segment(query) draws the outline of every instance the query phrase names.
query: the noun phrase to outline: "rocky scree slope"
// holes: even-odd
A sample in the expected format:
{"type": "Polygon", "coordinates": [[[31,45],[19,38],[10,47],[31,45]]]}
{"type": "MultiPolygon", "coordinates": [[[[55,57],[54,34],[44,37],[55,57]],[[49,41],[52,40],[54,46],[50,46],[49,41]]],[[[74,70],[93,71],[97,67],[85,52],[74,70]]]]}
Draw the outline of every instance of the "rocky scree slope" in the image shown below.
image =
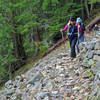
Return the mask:
{"type": "Polygon", "coordinates": [[[91,41],[85,42],[81,44],[80,43],[81,52],[72,62],[69,58],[69,51],[68,47],[65,53],[65,49],[60,47],[47,56],[37,62],[34,66],[32,66],[34,67],[24,74],[23,74],[16,76],[14,80],[9,80],[9,81],[5,83],[5,86],[3,90],[0,90],[0,100],[100,100],[100,33],[99,31],[96,35],[90,38],[87,36],[91,41]]]}

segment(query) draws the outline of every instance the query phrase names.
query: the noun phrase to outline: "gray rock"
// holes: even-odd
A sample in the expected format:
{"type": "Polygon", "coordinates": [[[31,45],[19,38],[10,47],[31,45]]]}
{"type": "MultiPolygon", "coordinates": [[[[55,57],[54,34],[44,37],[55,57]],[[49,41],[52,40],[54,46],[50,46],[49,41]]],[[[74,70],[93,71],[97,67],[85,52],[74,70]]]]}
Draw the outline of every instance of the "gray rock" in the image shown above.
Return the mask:
{"type": "Polygon", "coordinates": [[[87,57],[91,59],[93,57],[94,53],[94,51],[90,51],[90,49],[87,53],[87,57]]]}
{"type": "Polygon", "coordinates": [[[97,98],[97,100],[100,100],[100,94],[97,98]]]}
{"type": "Polygon", "coordinates": [[[87,73],[89,71],[87,71],[83,73],[83,78],[89,78],[89,77],[87,73]]]}
{"type": "Polygon", "coordinates": [[[97,55],[100,55],[100,50],[95,50],[95,54],[97,55]]]}
{"type": "Polygon", "coordinates": [[[4,94],[4,90],[0,90],[0,100],[6,100],[6,96],[4,94]]]}
{"type": "Polygon", "coordinates": [[[83,42],[79,44],[79,47],[81,51],[86,51],[86,42],[83,42]],[[83,50],[83,49],[85,49],[83,50]],[[84,47],[84,48],[83,47],[84,47]]]}
{"type": "Polygon", "coordinates": [[[1,95],[0,96],[0,100],[7,100],[6,97],[7,96],[1,95]]]}
{"type": "Polygon", "coordinates": [[[97,68],[93,66],[92,65],[91,69],[94,74],[98,73],[97,72],[97,68]]]}
{"type": "Polygon", "coordinates": [[[45,66],[45,67],[47,70],[51,70],[52,68],[52,66],[47,66],[49,65],[45,66]]]}
{"type": "Polygon", "coordinates": [[[32,85],[26,89],[30,90],[28,91],[35,91],[33,92],[40,91],[42,87],[42,84],[39,82],[36,82],[35,85],[32,85]]]}
{"type": "Polygon", "coordinates": [[[98,38],[93,38],[92,41],[96,41],[97,39],[98,38]]]}
{"type": "Polygon", "coordinates": [[[86,67],[90,67],[89,66],[88,60],[89,61],[86,57],[86,59],[84,59],[82,65],[86,67]]]}
{"type": "Polygon", "coordinates": [[[21,99],[22,100],[30,100],[30,98],[29,94],[25,91],[26,92],[23,92],[21,99]]]}
{"type": "Polygon", "coordinates": [[[100,67],[100,62],[96,62],[95,67],[100,67]]]}
{"type": "Polygon", "coordinates": [[[21,80],[23,78],[20,76],[16,76],[15,80],[21,80]]]}
{"type": "Polygon", "coordinates": [[[14,88],[12,89],[5,89],[5,90],[4,94],[9,95],[13,95],[11,94],[15,93],[15,89],[14,88]]]}
{"type": "Polygon", "coordinates": [[[99,79],[100,81],[100,71],[99,73],[98,71],[97,76],[99,79]]]}
{"type": "Polygon", "coordinates": [[[97,41],[96,46],[95,44],[95,49],[96,49],[100,50],[100,41],[97,41]]]}
{"type": "Polygon", "coordinates": [[[100,34],[100,30],[95,32],[96,34],[100,34]]]}
{"type": "Polygon", "coordinates": [[[86,44],[86,48],[92,50],[94,49],[95,43],[93,42],[88,43],[86,44]]]}
{"type": "Polygon", "coordinates": [[[13,84],[12,80],[9,80],[9,81],[5,83],[5,87],[8,88],[10,88],[13,84]]]}
{"type": "Polygon", "coordinates": [[[48,82],[44,88],[45,89],[51,91],[53,89],[54,85],[54,83],[50,81],[48,81],[48,82]]]}
{"type": "Polygon", "coordinates": [[[47,96],[43,99],[46,100],[50,100],[48,96],[47,96]]]}
{"type": "Polygon", "coordinates": [[[88,63],[91,67],[94,63],[94,60],[92,59],[91,58],[88,62],[88,63]]]}
{"type": "Polygon", "coordinates": [[[16,88],[15,92],[17,95],[21,94],[21,90],[18,88],[16,88]]]}
{"type": "Polygon", "coordinates": [[[35,84],[35,82],[39,81],[44,77],[42,73],[40,71],[36,73],[34,77],[33,77],[29,83],[31,84],[35,84]]]}
{"type": "Polygon", "coordinates": [[[100,60],[100,56],[96,55],[94,55],[93,59],[99,62],[100,60]]]}
{"type": "Polygon", "coordinates": [[[44,92],[42,93],[41,93],[39,97],[42,99],[43,99],[50,94],[48,92],[44,92]]]}
{"type": "Polygon", "coordinates": [[[14,94],[11,96],[11,100],[16,100],[17,98],[16,94],[14,94]]]}

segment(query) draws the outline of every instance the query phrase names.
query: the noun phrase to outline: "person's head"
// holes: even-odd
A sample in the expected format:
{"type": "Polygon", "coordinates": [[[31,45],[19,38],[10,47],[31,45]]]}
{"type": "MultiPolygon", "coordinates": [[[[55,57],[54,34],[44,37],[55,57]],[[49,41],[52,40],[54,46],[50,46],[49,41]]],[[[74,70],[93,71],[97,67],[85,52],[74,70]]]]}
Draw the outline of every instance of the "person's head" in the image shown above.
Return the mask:
{"type": "Polygon", "coordinates": [[[82,24],[82,19],[79,17],[78,16],[76,23],[80,24],[81,22],[82,24]]]}
{"type": "Polygon", "coordinates": [[[73,25],[75,24],[76,20],[77,19],[73,16],[71,16],[70,19],[70,24],[73,25]]]}

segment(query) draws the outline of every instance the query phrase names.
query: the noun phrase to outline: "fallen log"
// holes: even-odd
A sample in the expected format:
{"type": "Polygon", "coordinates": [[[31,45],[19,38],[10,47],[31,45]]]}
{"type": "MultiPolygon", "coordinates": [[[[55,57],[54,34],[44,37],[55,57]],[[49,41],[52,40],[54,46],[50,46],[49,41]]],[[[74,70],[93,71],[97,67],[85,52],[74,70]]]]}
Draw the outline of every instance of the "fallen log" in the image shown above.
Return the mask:
{"type": "Polygon", "coordinates": [[[67,41],[67,38],[64,38],[64,40],[61,40],[55,44],[55,45],[48,49],[48,51],[44,53],[42,57],[44,57],[54,50],[59,47],[67,41]]]}
{"type": "Polygon", "coordinates": [[[100,16],[97,17],[89,23],[86,27],[87,30],[91,30],[95,24],[99,24],[100,22],[100,16]]]}

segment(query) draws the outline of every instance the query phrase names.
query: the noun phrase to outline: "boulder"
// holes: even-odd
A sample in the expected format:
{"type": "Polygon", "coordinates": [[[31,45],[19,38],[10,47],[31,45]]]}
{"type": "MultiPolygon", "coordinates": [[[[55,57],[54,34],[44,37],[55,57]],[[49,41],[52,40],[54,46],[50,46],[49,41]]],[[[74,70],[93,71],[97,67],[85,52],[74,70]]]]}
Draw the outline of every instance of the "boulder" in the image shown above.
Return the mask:
{"type": "Polygon", "coordinates": [[[97,41],[95,47],[96,50],[100,50],[100,41],[97,41]]]}
{"type": "Polygon", "coordinates": [[[94,50],[92,51],[93,50],[89,50],[89,52],[88,50],[86,54],[89,59],[91,59],[92,58],[94,54],[94,50]]]}
{"type": "Polygon", "coordinates": [[[95,60],[99,62],[100,60],[100,56],[96,55],[94,55],[93,60],[95,60]]]}
{"type": "Polygon", "coordinates": [[[38,72],[37,72],[31,80],[30,82],[29,80],[29,84],[35,84],[35,82],[42,80],[44,76],[43,75],[40,71],[38,72]]]}

